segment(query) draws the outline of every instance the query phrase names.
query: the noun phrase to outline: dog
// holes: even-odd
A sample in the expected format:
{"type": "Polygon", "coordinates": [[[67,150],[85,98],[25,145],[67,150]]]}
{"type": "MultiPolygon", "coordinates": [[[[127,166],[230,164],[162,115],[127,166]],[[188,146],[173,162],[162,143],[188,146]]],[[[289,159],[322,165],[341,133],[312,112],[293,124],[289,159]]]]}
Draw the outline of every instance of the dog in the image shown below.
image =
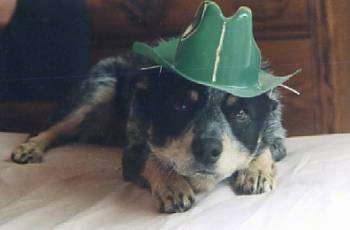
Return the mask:
{"type": "Polygon", "coordinates": [[[281,160],[286,154],[284,143],[285,131],[281,123],[281,104],[277,89],[252,98],[239,98],[223,91],[189,81],[165,69],[145,68],[153,65],[146,58],[133,53],[125,53],[101,61],[92,68],[88,79],[81,84],[76,97],[69,97],[70,105],[66,112],[62,114],[60,119],[49,128],[30,138],[13,151],[11,157],[12,161],[21,164],[41,162],[44,152],[62,139],[90,141],[101,141],[105,143],[122,143],[124,150],[122,161],[123,178],[148,188],[158,202],[159,210],[166,213],[184,212],[193,206],[199,193],[211,191],[220,181],[227,181],[237,194],[257,194],[271,191],[275,186],[275,162],[281,160]]]}

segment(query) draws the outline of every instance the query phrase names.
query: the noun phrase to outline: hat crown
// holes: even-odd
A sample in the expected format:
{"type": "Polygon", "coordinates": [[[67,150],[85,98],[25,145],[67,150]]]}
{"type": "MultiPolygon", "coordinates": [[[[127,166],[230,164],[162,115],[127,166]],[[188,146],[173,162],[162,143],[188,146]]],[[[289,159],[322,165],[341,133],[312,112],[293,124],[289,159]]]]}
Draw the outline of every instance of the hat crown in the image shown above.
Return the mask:
{"type": "Polygon", "coordinates": [[[222,13],[221,9],[213,2],[205,1],[197,12],[194,22],[189,27],[180,39],[174,59],[174,63],[177,69],[187,75],[195,77],[199,81],[212,82],[221,85],[234,85],[237,87],[246,87],[255,84],[259,84],[258,75],[260,67],[261,57],[260,51],[253,37],[252,20],[252,14],[249,8],[245,7],[241,7],[233,16],[227,18],[222,13]]]}
{"type": "Polygon", "coordinates": [[[222,90],[234,95],[242,97],[252,97],[257,96],[280,85],[299,72],[299,70],[292,74],[282,77],[275,77],[270,73],[261,70],[261,54],[253,36],[252,13],[248,7],[242,7],[231,17],[224,17],[218,5],[211,1],[204,1],[197,13],[193,23],[180,38],[175,38],[165,41],[161,41],[155,48],[140,42],[133,43],[133,51],[142,55],[150,59],[153,63],[164,67],[193,82],[222,90]]]}

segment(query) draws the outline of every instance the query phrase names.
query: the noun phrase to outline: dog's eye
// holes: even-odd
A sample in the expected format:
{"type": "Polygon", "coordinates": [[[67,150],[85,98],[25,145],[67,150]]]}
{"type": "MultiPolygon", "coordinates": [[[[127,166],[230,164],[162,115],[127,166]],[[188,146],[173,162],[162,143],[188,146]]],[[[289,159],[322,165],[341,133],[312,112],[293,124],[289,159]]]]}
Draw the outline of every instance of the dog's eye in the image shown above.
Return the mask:
{"type": "Polygon", "coordinates": [[[240,110],[239,112],[234,114],[234,116],[235,120],[236,120],[241,123],[245,122],[249,120],[249,117],[247,113],[245,112],[243,111],[245,110],[240,110]]]}

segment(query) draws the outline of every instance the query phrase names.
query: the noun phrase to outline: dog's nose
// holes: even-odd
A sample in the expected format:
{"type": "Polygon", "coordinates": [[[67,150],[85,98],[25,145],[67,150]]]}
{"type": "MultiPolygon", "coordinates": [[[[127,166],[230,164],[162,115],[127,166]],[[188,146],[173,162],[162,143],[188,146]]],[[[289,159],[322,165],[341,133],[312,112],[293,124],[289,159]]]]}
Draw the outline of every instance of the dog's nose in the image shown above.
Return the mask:
{"type": "Polygon", "coordinates": [[[192,150],[196,160],[204,164],[205,165],[210,165],[216,162],[219,158],[223,148],[221,141],[215,138],[203,138],[201,139],[195,139],[192,144],[192,150]]]}

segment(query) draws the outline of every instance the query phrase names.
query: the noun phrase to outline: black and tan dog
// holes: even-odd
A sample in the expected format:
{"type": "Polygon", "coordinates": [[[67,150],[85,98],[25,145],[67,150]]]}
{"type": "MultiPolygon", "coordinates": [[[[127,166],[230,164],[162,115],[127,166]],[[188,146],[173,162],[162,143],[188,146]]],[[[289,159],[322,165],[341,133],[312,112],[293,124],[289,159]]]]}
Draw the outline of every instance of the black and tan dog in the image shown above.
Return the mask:
{"type": "Polygon", "coordinates": [[[150,188],[154,196],[159,202],[159,207],[162,212],[182,212],[188,210],[195,202],[196,194],[211,190],[216,184],[228,178],[237,193],[254,194],[270,191],[275,185],[274,161],[282,159],[285,155],[285,149],[283,143],[285,132],[281,125],[281,107],[276,90],[253,98],[238,98],[213,88],[193,83],[164,70],[150,69],[142,71],[140,68],[152,65],[144,59],[133,54],[127,54],[103,60],[92,69],[90,78],[84,82],[78,94],[79,100],[69,99],[76,103],[62,119],[46,130],[31,138],[14,150],[11,157],[14,162],[23,164],[27,163],[40,162],[45,151],[61,138],[79,138],[85,140],[99,140],[118,143],[123,137],[126,141],[123,159],[123,174],[124,178],[150,188]]]}

